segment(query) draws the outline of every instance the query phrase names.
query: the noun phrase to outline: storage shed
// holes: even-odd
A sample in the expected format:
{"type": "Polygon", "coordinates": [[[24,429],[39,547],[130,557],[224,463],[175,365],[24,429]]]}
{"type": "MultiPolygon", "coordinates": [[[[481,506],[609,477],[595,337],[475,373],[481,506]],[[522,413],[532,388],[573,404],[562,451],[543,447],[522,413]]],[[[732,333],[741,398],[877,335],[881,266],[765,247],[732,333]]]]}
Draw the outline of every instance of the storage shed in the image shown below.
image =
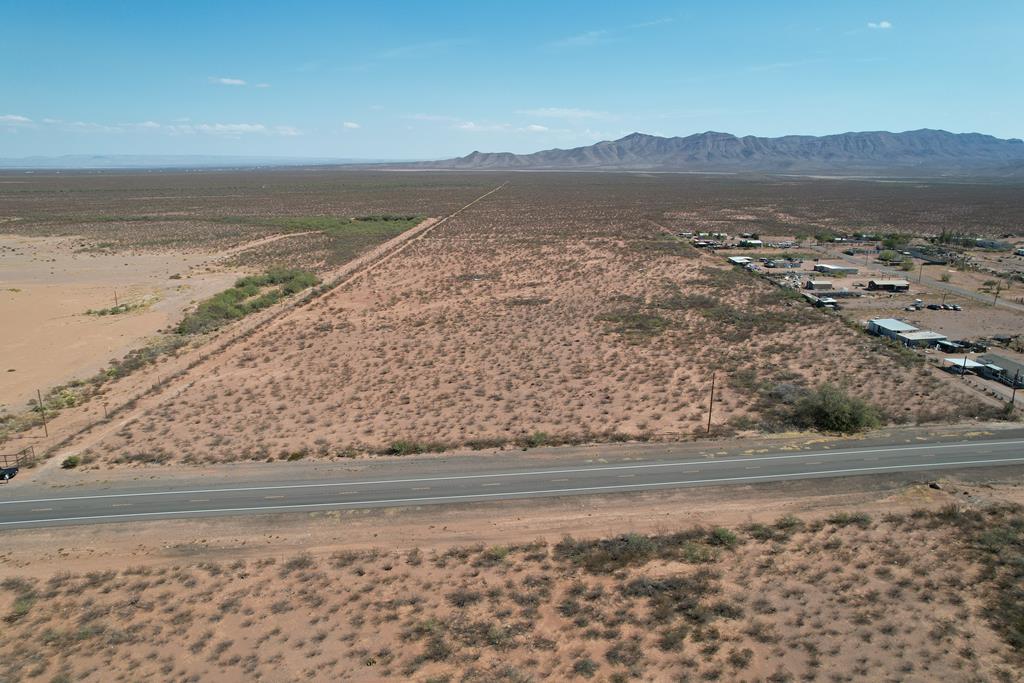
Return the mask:
{"type": "Polygon", "coordinates": [[[814,270],[823,273],[833,275],[838,275],[857,274],[858,270],[856,267],[840,265],[819,263],[814,266],[814,270]]]}

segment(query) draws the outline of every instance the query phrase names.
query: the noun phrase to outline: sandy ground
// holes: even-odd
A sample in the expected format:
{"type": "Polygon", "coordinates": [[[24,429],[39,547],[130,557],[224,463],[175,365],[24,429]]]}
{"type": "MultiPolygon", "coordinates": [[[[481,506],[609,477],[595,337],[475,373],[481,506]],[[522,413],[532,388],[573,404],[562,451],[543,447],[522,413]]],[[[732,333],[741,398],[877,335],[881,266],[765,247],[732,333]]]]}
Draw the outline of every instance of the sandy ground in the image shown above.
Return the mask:
{"type": "Polygon", "coordinates": [[[107,365],[109,361],[145,344],[147,337],[176,322],[191,303],[229,287],[239,273],[210,271],[202,266],[212,258],[210,254],[148,253],[109,253],[88,249],[94,245],[79,238],[35,238],[0,234],[0,364],[0,407],[13,412],[23,409],[38,388],[41,392],[72,379],[89,377],[107,365]],[[115,291],[119,303],[143,304],[141,308],[123,314],[103,316],[87,315],[85,311],[113,307],[115,291]]]}
{"type": "Polygon", "coordinates": [[[23,644],[6,658],[4,680],[48,680],[61,673],[73,680],[106,681],[122,676],[166,680],[460,680],[483,681],[568,680],[764,680],[1021,680],[1017,657],[985,617],[994,589],[961,537],[914,510],[985,510],[994,505],[1024,501],[1018,474],[984,482],[976,472],[967,479],[943,480],[941,490],[888,477],[448,507],[425,508],[79,527],[7,533],[0,559],[0,605],[7,633],[23,644]],[[646,534],[664,545],[659,551],[617,534],[646,534]],[[564,537],[608,539],[614,545],[564,544],[564,537]],[[727,526],[737,535],[736,544],[709,530],[727,526]]]}
{"type": "Polygon", "coordinates": [[[712,370],[718,370],[715,423],[719,430],[743,431],[758,423],[756,387],[760,382],[844,382],[878,400],[896,421],[911,421],[942,408],[960,410],[969,400],[935,403],[929,395],[940,390],[959,396],[962,389],[923,369],[900,366],[874,339],[858,336],[833,318],[778,297],[772,286],[722,267],[720,258],[676,250],[656,227],[631,222],[629,205],[581,206],[558,212],[513,184],[442,225],[363,277],[245,337],[118,422],[119,429],[88,445],[106,463],[215,461],[276,458],[299,452],[312,456],[387,448],[403,441],[428,446],[516,440],[538,432],[562,438],[600,438],[607,433],[680,438],[703,428],[712,370]],[[647,316],[665,327],[652,333],[623,331],[618,320],[647,316]],[[877,390],[883,380],[917,387],[907,396],[877,390]]]}

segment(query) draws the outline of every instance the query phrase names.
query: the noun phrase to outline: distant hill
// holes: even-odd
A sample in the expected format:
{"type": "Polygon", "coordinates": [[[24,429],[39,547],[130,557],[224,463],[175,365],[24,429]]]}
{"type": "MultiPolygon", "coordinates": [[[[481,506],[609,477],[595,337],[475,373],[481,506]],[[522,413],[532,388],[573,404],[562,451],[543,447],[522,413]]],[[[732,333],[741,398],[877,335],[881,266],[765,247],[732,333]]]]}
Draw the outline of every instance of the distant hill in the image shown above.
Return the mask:
{"type": "Polygon", "coordinates": [[[312,166],[381,163],[381,160],[330,158],[274,157],[225,156],[205,155],[64,155],[60,156],[40,156],[16,158],[0,158],[0,170],[68,170],[137,169],[181,169],[246,168],[280,166],[312,166]]]}
{"type": "Polygon", "coordinates": [[[416,166],[452,169],[580,169],[803,173],[868,173],[977,174],[1011,176],[1024,175],[1024,142],[1018,139],[1001,139],[977,133],[956,134],[940,130],[923,129],[899,133],[883,132],[855,132],[817,137],[795,135],[773,138],[750,136],[739,137],[727,133],[709,132],[682,137],[663,137],[634,133],[619,139],[571,149],[554,149],[528,154],[474,152],[464,157],[434,162],[422,162],[416,166]]]}

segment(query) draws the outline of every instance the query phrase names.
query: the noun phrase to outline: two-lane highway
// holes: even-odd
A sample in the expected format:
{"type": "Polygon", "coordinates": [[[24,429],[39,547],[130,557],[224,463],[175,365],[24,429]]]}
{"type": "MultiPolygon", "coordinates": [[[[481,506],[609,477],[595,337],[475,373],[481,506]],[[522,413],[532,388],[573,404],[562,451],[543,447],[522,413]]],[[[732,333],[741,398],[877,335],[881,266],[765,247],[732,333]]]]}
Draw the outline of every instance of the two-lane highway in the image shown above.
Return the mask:
{"type": "Polygon", "coordinates": [[[671,460],[634,462],[620,464],[535,467],[432,476],[377,476],[359,473],[317,481],[284,481],[156,489],[150,484],[127,483],[99,492],[56,496],[42,495],[18,497],[13,487],[0,490],[0,529],[170,518],[279,512],[305,512],[341,509],[476,502],[555,496],[615,493],[713,485],[748,484],[799,479],[837,477],[904,472],[928,473],[951,469],[1024,465],[1024,438],[990,440],[723,456],[693,456],[671,460]]]}

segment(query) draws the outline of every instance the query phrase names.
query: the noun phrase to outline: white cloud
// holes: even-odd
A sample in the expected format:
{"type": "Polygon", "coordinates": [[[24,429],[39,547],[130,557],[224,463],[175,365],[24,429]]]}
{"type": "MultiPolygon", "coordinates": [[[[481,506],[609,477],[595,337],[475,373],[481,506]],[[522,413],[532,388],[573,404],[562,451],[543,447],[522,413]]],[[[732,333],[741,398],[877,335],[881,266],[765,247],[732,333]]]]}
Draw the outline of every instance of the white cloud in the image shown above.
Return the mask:
{"type": "Polygon", "coordinates": [[[639,22],[611,29],[600,29],[588,31],[549,42],[546,46],[554,48],[571,48],[586,47],[603,44],[617,40],[624,39],[628,33],[674,22],[673,17],[664,17],[657,19],[639,22]]]}
{"type": "Polygon", "coordinates": [[[749,66],[747,70],[754,72],[761,72],[785,70],[819,63],[825,61],[819,58],[811,59],[760,64],[749,66]]]}
{"type": "Polygon", "coordinates": [[[549,46],[559,48],[586,47],[603,43],[607,41],[610,37],[612,32],[608,30],[592,30],[583,33],[556,40],[549,43],[549,46]]]}
{"type": "Polygon", "coordinates": [[[437,51],[442,51],[452,47],[467,45],[470,41],[466,39],[443,39],[439,40],[396,46],[376,54],[377,59],[391,59],[410,56],[414,56],[437,51]]]}
{"type": "Polygon", "coordinates": [[[87,132],[114,133],[119,133],[124,131],[123,127],[119,125],[109,125],[92,122],[76,121],[66,124],[71,130],[87,132]]]}
{"type": "Polygon", "coordinates": [[[269,88],[271,87],[269,83],[258,83],[254,86],[257,88],[264,89],[269,88]]]}
{"type": "Polygon", "coordinates": [[[529,132],[547,132],[551,129],[545,126],[537,124],[530,124],[526,126],[525,130],[529,132]]]}
{"type": "Polygon", "coordinates": [[[20,125],[31,124],[32,120],[29,118],[24,116],[11,114],[0,115],[0,124],[7,124],[20,125]]]}
{"type": "Polygon", "coordinates": [[[218,123],[210,124],[202,123],[193,126],[197,131],[212,134],[235,135],[250,133],[264,133],[268,130],[263,124],[241,123],[218,123]]]}
{"type": "Polygon", "coordinates": [[[669,17],[663,17],[663,18],[647,21],[636,23],[627,27],[630,29],[639,29],[668,24],[673,22],[675,18],[669,17]]]}
{"type": "Polygon", "coordinates": [[[481,124],[471,121],[464,121],[456,123],[454,127],[460,130],[471,132],[488,132],[505,131],[511,129],[511,125],[502,123],[492,124],[481,124]]]}
{"type": "Polygon", "coordinates": [[[574,108],[552,107],[545,107],[543,108],[521,110],[517,113],[532,117],[565,119],[570,120],[593,119],[601,119],[608,118],[611,116],[606,112],[574,108]]]}
{"type": "Polygon", "coordinates": [[[231,86],[245,86],[247,82],[243,79],[223,77],[211,77],[210,82],[215,84],[231,86]]]}
{"type": "Polygon", "coordinates": [[[354,122],[348,121],[344,121],[342,127],[348,129],[357,129],[361,128],[360,124],[354,122]]]}
{"type": "Polygon", "coordinates": [[[408,115],[405,118],[422,121],[456,123],[462,121],[456,117],[444,115],[438,115],[419,113],[408,115]]]}
{"type": "Polygon", "coordinates": [[[889,20],[883,20],[878,22],[868,22],[867,26],[871,29],[876,29],[885,30],[892,29],[893,25],[889,20]]]}
{"type": "MultiPolygon", "coordinates": [[[[202,134],[229,137],[239,137],[243,135],[275,135],[285,137],[292,137],[304,134],[300,129],[289,125],[267,125],[260,123],[194,123],[187,117],[174,119],[171,123],[163,123],[153,120],[131,123],[106,124],[83,121],[66,121],[54,118],[43,118],[41,123],[63,131],[89,133],[121,133],[133,131],[177,135],[191,135],[202,134]]],[[[0,125],[6,122],[8,117],[12,118],[11,123],[33,126],[37,125],[25,117],[9,116],[0,116],[0,125]],[[24,121],[16,121],[12,119],[24,119],[24,121]]]]}

